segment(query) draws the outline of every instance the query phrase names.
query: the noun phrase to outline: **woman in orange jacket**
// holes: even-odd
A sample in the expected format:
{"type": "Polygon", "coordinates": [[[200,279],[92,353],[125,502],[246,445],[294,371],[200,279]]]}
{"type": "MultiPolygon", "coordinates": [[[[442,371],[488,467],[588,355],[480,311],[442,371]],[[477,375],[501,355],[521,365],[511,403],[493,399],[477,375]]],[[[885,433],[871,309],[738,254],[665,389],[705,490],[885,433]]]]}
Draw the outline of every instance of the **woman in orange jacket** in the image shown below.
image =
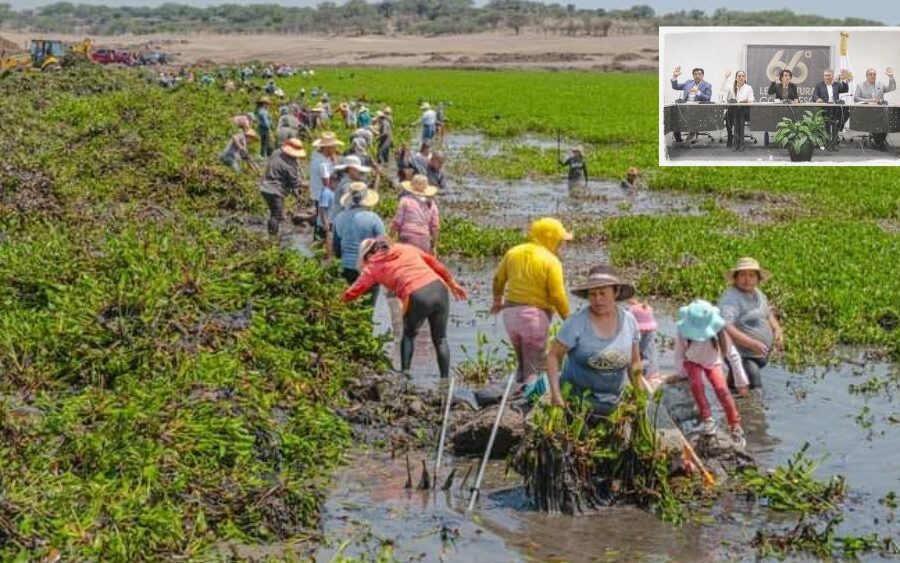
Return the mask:
{"type": "Polygon", "coordinates": [[[365,239],[361,244],[359,254],[359,278],[343,293],[343,301],[351,301],[365,294],[376,284],[381,284],[395,294],[403,305],[403,336],[401,340],[401,370],[409,378],[415,338],[419,328],[427,319],[438,361],[440,378],[448,378],[450,365],[449,348],[446,336],[449,317],[449,291],[459,300],[467,299],[467,293],[454,279],[448,269],[433,256],[412,245],[391,242],[387,237],[365,239]]]}

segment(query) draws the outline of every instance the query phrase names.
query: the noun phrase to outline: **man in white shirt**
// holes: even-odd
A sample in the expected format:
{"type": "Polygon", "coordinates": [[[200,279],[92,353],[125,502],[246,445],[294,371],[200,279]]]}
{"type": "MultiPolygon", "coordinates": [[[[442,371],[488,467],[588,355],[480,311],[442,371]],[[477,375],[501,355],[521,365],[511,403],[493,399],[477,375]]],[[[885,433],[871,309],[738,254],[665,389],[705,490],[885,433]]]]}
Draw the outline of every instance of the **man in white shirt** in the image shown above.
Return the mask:
{"type": "Polygon", "coordinates": [[[421,123],[422,129],[422,142],[431,141],[436,136],[437,122],[437,112],[433,109],[431,107],[429,103],[426,102],[421,105],[422,114],[416,123],[421,123]]]}
{"type": "MultiPolygon", "coordinates": [[[[312,146],[315,150],[310,160],[310,188],[316,214],[318,218],[318,206],[321,193],[325,186],[334,187],[334,163],[337,151],[344,143],[336,138],[335,134],[331,132],[323,132],[320,138],[313,142],[312,146]]],[[[325,233],[317,226],[314,230],[314,239],[324,238],[325,233]]]]}

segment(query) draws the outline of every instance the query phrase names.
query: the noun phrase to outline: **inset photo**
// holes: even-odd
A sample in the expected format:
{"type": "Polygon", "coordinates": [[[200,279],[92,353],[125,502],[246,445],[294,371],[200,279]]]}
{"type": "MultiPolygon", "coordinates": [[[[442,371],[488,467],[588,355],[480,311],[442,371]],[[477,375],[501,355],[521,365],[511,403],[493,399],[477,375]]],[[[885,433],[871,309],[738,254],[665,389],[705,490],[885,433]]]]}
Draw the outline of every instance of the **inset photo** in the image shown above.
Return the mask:
{"type": "Polygon", "coordinates": [[[659,106],[659,165],[771,166],[802,165],[897,166],[900,162],[900,98],[893,68],[900,63],[900,28],[781,27],[777,28],[739,27],[660,27],[659,106]]]}

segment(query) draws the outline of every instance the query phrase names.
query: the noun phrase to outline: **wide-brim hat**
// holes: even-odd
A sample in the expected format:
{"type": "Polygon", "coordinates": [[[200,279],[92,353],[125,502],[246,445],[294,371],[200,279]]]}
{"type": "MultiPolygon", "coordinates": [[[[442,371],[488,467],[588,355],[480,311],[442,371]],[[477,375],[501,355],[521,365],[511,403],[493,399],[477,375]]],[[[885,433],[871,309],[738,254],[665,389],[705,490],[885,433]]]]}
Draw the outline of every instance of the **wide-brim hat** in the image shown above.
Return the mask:
{"type": "Polygon", "coordinates": [[[427,102],[425,102],[421,104],[420,109],[423,110],[427,110],[431,109],[431,107],[429,103],[427,102]]]}
{"type": "Polygon", "coordinates": [[[748,270],[757,272],[761,283],[771,278],[771,274],[769,271],[762,268],[756,259],[748,257],[743,257],[738,260],[735,267],[726,272],[725,277],[728,282],[733,282],[735,277],[738,272],[748,270]]]}
{"type": "Polygon", "coordinates": [[[344,146],[344,143],[338,139],[334,133],[328,132],[323,132],[319,139],[315,140],[312,144],[313,147],[317,149],[320,148],[340,146],[344,146]]]}
{"type": "Polygon", "coordinates": [[[250,139],[259,139],[259,135],[255,130],[251,129],[248,129],[242,132],[250,139]]]}
{"type": "Polygon", "coordinates": [[[354,155],[350,155],[343,158],[341,164],[335,165],[334,170],[344,170],[351,168],[363,173],[367,173],[371,171],[371,167],[363,165],[360,158],[354,155]]]}
{"type": "Polygon", "coordinates": [[[383,113],[386,115],[391,115],[392,113],[392,109],[390,106],[386,106],[383,110],[383,113]]]}
{"type": "Polygon", "coordinates": [[[299,139],[293,138],[288,138],[282,145],[282,151],[289,156],[298,159],[305,158],[307,155],[302,143],[299,139]]]}
{"type": "Polygon", "coordinates": [[[325,110],[324,105],[320,102],[313,107],[310,111],[317,112],[324,112],[325,110]]]}
{"type": "Polygon", "coordinates": [[[704,300],[697,300],[679,309],[676,327],[679,335],[688,340],[701,342],[715,338],[725,326],[726,322],[720,314],[719,308],[704,300]]]}
{"type": "Polygon", "coordinates": [[[259,98],[257,102],[259,104],[264,104],[268,105],[271,104],[271,100],[272,99],[267,96],[262,96],[264,97],[259,98]]]}
{"type": "Polygon", "coordinates": [[[364,182],[354,182],[350,184],[350,189],[341,198],[340,203],[342,207],[349,207],[352,203],[355,194],[362,194],[362,198],[358,205],[364,207],[371,208],[376,206],[380,198],[378,192],[369,188],[364,182]]]}
{"type": "Polygon", "coordinates": [[[426,176],[417,173],[410,181],[403,181],[400,185],[402,189],[413,194],[426,197],[431,197],[438,193],[439,189],[435,186],[429,184],[426,176]]]}
{"type": "Polygon", "coordinates": [[[577,152],[578,153],[584,155],[584,150],[583,146],[579,145],[574,147],[573,146],[572,151],[573,153],[577,152]]]}
{"type": "Polygon", "coordinates": [[[603,287],[612,286],[617,288],[617,293],[616,300],[621,301],[629,299],[635,295],[635,288],[633,284],[621,281],[617,276],[605,273],[593,273],[571,289],[571,293],[581,298],[587,299],[589,290],[596,288],[603,287]]]}

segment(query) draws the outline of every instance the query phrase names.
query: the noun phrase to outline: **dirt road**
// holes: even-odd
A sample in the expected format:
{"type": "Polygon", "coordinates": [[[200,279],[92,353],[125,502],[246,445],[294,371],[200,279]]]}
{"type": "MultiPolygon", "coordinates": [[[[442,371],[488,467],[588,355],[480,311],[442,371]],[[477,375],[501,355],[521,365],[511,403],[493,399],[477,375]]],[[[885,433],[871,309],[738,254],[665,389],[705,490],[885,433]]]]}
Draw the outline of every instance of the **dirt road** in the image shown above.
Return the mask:
{"type": "MultiPolygon", "coordinates": [[[[458,67],[481,68],[542,68],[596,70],[656,70],[658,63],[658,37],[654,35],[628,35],[600,38],[549,36],[532,33],[517,35],[502,33],[484,33],[467,35],[428,37],[393,36],[331,37],[291,35],[218,35],[214,34],[92,37],[97,47],[145,48],[148,44],[160,46],[164,51],[174,53],[179,64],[206,60],[218,63],[230,63],[254,60],[295,65],[324,66],[458,67]]],[[[2,36],[24,46],[33,34],[20,32],[4,32],[2,36]]],[[[82,40],[83,36],[61,36],[65,40],[82,40]]]]}

